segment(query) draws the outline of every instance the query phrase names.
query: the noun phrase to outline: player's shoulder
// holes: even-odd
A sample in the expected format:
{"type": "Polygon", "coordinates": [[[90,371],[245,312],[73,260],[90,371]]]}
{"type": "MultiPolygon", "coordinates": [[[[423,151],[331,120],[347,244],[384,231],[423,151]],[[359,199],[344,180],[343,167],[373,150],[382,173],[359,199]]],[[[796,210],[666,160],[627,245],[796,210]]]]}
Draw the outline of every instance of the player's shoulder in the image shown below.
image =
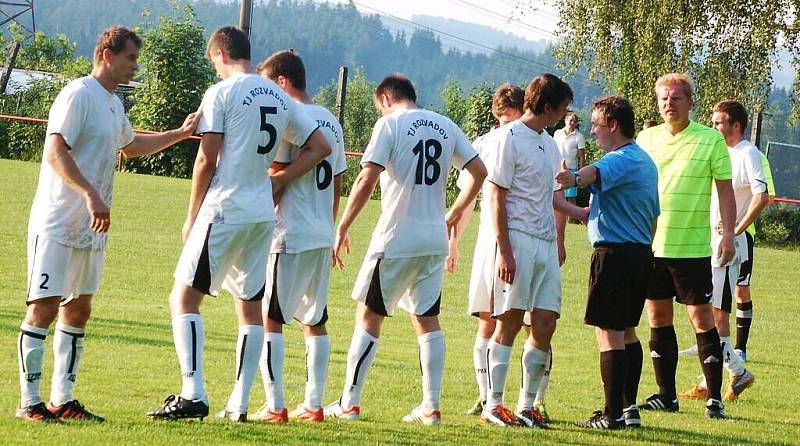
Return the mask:
{"type": "Polygon", "coordinates": [[[716,143],[722,141],[724,144],[724,138],[720,132],[715,129],[697,122],[691,120],[687,129],[689,134],[694,137],[706,139],[710,142],[716,143]]]}

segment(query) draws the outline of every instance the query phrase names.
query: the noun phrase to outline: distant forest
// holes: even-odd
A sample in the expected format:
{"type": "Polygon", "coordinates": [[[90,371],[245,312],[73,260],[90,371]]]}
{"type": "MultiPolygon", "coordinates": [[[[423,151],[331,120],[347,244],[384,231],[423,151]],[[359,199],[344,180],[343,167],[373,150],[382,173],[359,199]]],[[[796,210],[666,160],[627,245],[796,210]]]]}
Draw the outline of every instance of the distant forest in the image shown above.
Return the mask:
{"type": "MultiPolygon", "coordinates": [[[[341,65],[347,65],[352,72],[358,68],[363,69],[369,80],[375,82],[391,72],[401,72],[413,80],[418,89],[421,104],[439,106],[441,102],[440,92],[450,79],[457,79],[463,88],[468,89],[483,82],[494,85],[504,81],[510,81],[524,86],[534,75],[547,71],[559,73],[553,68],[556,64],[549,49],[539,53],[508,48],[488,54],[478,54],[447,49],[435,34],[419,28],[410,33],[390,31],[377,15],[363,15],[351,4],[337,5],[295,0],[256,0],[254,7],[252,39],[254,63],[277,50],[294,47],[304,59],[307,65],[309,90],[312,94],[335,79],[341,65]]],[[[77,53],[89,57],[97,37],[102,29],[113,24],[141,26],[157,22],[159,15],[175,13],[169,0],[135,0],[112,2],[105,0],[35,0],[36,28],[51,37],[61,33],[77,44],[77,53]],[[142,16],[145,10],[149,11],[148,17],[142,16]]],[[[219,2],[212,0],[189,1],[208,33],[221,26],[238,24],[239,1],[219,2]]],[[[575,90],[577,106],[582,106],[601,93],[601,88],[580,78],[568,80],[575,90]]],[[[473,34],[461,37],[480,42],[481,29],[491,29],[476,25],[473,34]]]]}

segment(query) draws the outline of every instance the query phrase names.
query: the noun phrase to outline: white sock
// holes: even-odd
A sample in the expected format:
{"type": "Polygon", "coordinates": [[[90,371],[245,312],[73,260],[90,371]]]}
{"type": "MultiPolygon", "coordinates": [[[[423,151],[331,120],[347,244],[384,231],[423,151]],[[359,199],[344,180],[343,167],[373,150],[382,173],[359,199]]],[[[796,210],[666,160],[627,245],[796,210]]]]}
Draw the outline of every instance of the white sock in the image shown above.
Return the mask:
{"type": "Polygon", "coordinates": [[[180,366],[182,377],[182,388],[180,396],[190,400],[201,400],[207,403],[208,399],[204,386],[203,367],[203,361],[204,341],[205,337],[203,320],[199,314],[190,313],[177,316],[172,321],[174,342],[180,366]]]}
{"type": "Polygon", "coordinates": [[[304,407],[314,409],[322,407],[323,403],[324,389],[326,381],[331,348],[330,339],[327,335],[322,336],[311,336],[305,337],[306,351],[306,363],[307,377],[305,389],[305,394],[304,407]]]}
{"type": "Polygon", "coordinates": [[[351,407],[360,405],[360,399],[368,371],[375,357],[378,346],[378,338],[374,337],[364,330],[357,327],[354,332],[350,347],[348,351],[347,364],[344,387],[341,398],[341,406],[346,409],[351,407]]]}
{"type": "Polygon", "coordinates": [[[53,338],[54,366],[51,387],[50,402],[55,406],[59,406],[74,399],[73,390],[77,376],[84,347],[84,339],[85,329],[72,327],[58,321],[53,338]]]}
{"type": "Polygon", "coordinates": [[[20,407],[25,407],[42,402],[40,395],[40,388],[44,350],[44,345],[48,329],[36,327],[27,323],[23,322],[20,327],[17,345],[18,350],[19,376],[21,395],[20,407]]]}
{"type": "Polygon", "coordinates": [[[544,402],[549,384],[552,369],[553,361],[553,353],[551,348],[549,355],[549,359],[546,368],[542,377],[535,397],[534,404],[544,402]]]}
{"type": "Polygon", "coordinates": [[[734,376],[741,376],[745,371],[744,364],[736,353],[731,342],[730,336],[726,336],[724,337],[720,337],[720,340],[723,352],[723,364],[730,374],[734,376]]]}
{"type": "Polygon", "coordinates": [[[473,349],[473,362],[475,370],[476,380],[478,384],[480,400],[486,400],[488,387],[488,381],[487,374],[488,366],[487,349],[490,339],[477,335],[473,349]]]}
{"type": "Polygon", "coordinates": [[[418,336],[418,340],[420,351],[420,362],[422,374],[423,406],[429,410],[439,410],[442,379],[444,364],[445,348],[444,335],[441,329],[418,336]]]}
{"type": "Polygon", "coordinates": [[[531,408],[541,381],[550,358],[550,354],[542,351],[534,347],[526,341],[522,356],[522,384],[520,391],[517,408],[518,412],[531,408]]]}
{"type": "Polygon", "coordinates": [[[504,389],[512,350],[512,346],[507,346],[497,343],[493,339],[488,346],[488,391],[486,408],[490,409],[503,404],[504,389]]]}
{"type": "Polygon", "coordinates": [[[260,365],[261,369],[262,379],[264,385],[268,406],[271,411],[282,411],[285,407],[285,402],[283,384],[283,374],[285,351],[285,347],[284,338],[282,333],[266,333],[262,349],[260,365]]]}
{"type": "Polygon", "coordinates": [[[226,407],[228,411],[243,413],[248,412],[249,402],[249,396],[252,385],[259,366],[259,361],[262,351],[262,347],[264,339],[264,328],[260,325],[243,325],[239,326],[236,353],[236,381],[226,407]]]}

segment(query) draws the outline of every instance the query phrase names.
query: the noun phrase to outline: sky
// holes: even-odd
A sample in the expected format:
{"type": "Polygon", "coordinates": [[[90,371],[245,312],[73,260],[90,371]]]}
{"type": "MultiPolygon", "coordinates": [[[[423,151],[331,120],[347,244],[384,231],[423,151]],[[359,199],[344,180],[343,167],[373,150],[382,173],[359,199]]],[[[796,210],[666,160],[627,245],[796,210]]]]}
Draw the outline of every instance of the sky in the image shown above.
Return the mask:
{"type": "MultiPolygon", "coordinates": [[[[433,15],[466,22],[478,23],[518,35],[532,41],[543,39],[552,40],[557,21],[557,13],[549,0],[352,0],[359,10],[368,14],[387,14],[410,20],[413,15],[433,15]]],[[[345,3],[349,0],[327,0],[328,3],[345,3]]]]}

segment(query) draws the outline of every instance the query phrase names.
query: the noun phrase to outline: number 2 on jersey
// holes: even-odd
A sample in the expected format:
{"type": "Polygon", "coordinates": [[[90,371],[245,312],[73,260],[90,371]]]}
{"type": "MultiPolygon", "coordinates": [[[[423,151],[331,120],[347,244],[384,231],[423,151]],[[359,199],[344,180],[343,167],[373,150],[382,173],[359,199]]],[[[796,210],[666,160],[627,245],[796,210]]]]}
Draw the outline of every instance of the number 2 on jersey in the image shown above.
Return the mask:
{"type": "Polygon", "coordinates": [[[425,185],[433,185],[440,178],[441,170],[438,160],[442,153],[442,147],[440,142],[435,139],[429,139],[427,140],[420,140],[415,146],[412,152],[418,156],[416,168],[415,184],[423,184],[423,180],[425,185]]]}
{"type": "Polygon", "coordinates": [[[260,131],[266,131],[268,135],[267,143],[263,146],[259,145],[257,151],[258,154],[266,154],[270,152],[276,144],[277,134],[275,127],[271,124],[267,122],[267,115],[273,115],[277,114],[277,107],[261,106],[260,109],[261,122],[260,131]]]}

